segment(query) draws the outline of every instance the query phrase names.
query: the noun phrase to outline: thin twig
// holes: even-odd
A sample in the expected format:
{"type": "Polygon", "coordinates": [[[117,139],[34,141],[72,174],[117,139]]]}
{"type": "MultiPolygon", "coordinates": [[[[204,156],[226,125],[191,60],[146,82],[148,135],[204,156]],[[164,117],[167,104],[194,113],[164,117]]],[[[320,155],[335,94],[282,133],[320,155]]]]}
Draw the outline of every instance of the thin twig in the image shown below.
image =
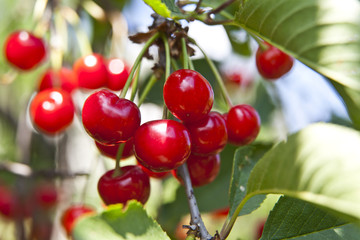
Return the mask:
{"type": "Polygon", "coordinates": [[[183,180],[186,193],[190,210],[191,220],[190,224],[193,225],[197,226],[199,230],[201,238],[201,240],[209,240],[212,238],[210,234],[208,232],[201,217],[200,213],[194,193],[186,163],[184,164],[178,168],[178,173],[183,180]]]}

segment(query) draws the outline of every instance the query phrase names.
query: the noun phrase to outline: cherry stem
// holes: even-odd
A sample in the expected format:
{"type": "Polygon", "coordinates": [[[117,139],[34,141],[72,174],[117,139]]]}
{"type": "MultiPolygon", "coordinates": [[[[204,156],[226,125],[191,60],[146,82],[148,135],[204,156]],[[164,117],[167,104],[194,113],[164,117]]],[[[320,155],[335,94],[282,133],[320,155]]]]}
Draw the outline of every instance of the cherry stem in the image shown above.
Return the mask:
{"type": "Polygon", "coordinates": [[[120,144],[117,152],[116,159],[115,167],[112,177],[114,178],[119,176],[123,173],[122,172],[120,165],[121,157],[122,156],[125,144],[125,142],[121,143],[120,144]]]}
{"type": "Polygon", "coordinates": [[[165,34],[161,34],[162,39],[164,43],[166,59],[165,72],[165,82],[168,77],[169,77],[170,73],[171,61],[171,57],[169,44],[165,34]]]}
{"type": "Polygon", "coordinates": [[[189,68],[188,57],[187,48],[185,38],[181,38],[182,50],[183,63],[183,67],[184,69],[188,69],[189,68]]]}
{"type": "Polygon", "coordinates": [[[157,81],[157,79],[155,75],[152,75],[146,85],[140,97],[139,96],[138,107],[140,107],[143,102],[144,102],[146,97],[154,85],[157,81]]]}
{"type": "Polygon", "coordinates": [[[204,50],[198,45],[194,39],[190,39],[190,41],[196,45],[200,50],[203,54],[214,75],[217,82],[219,86],[224,99],[226,104],[229,110],[232,106],[233,106],[231,100],[231,99],[227,91],[223,81],[220,74],[212,60],[208,57],[204,50]]]}
{"type": "Polygon", "coordinates": [[[135,74],[134,81],[133,81],[131,94],[130,101],[134,101],[136,94],[136,93],[138,89],[138,84],[140,75],[141,63],[140,63],[138,68],[135,74]]]}
{"type": "Polygon", "coordinates": [[[148,40],[147,41],[142,49],[138,55],[136,59],[130,72],[129,76],[123,89],[120,95],[120,98],[124,98],[130,85],[136,69],[138,68],[143,57],[147,50],[158,37],[159,37],[160,33],[158,32],[157,32],[148,40]]]}
{"type": "Polygon", "coordinates": [[[260,49],[264,51],[268,49],[269,47],[268,45],[264,43],[264,41],[259,38],[259,37],[252,33],[248,31],[248,33],[258,44],[260,48],[260,49]]]}
{"type": "Polygon", "coordinates": [[[183,180],[186,193],[190,210],[191,219],[190,224],[192,225],[196,225],[199,229],[201,237],[201,240],[208,240],[212,238],[210,234],[208,232],[201,217],[201,216],[194,193],[190,177],[186,163],[185,163],[178,168],[178,173],[183,180]]]}

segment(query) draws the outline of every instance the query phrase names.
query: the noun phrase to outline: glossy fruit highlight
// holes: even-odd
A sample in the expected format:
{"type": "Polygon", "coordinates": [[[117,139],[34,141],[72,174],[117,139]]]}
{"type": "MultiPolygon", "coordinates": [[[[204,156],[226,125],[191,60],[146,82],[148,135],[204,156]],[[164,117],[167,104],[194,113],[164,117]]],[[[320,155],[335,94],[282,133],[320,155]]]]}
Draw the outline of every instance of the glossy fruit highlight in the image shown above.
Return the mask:
{"type": "Polygon", "coordinates": [[[59,133],[65,130],[72,122],[74,116],[75,108],[71,97],[69,93],[61,89],[52,88],[40,92],[35,96],[31,102],[30,107],[30,115],[34,125],[36,129],[47,134],[51,135],[59,133]]]}
{"type": "Polygon", "coordinates": [[[83,125],[88,134],[100,143],[109,145],[127,141],[133,136],[140,123],[140,111],[136,104],[124,98],[120,98],[112,92],[104,89],[96,92],[89,96],[85,102],[82,111],[82,119],[83,125]]]}
{"type": "Polygon", "coordinates": [[[7,38],[4,46],[5,56],[8,62],[14,66],[22,70],[30,70],[34,68],[40,64],[44,59],[46,55],[46,49],[45,44],[42,39],[37,37],[31,33],[27,31],[16,31],[11,34],[7,38]]]}
{"type": "Polygon", "coordinates": [[[212,107],[214,98],[213,90],[209,82],[199,73],[193,70],[185,69],[181,69],[172,73],[165,82],[163,90],[164,100],[166,105],[171,113],[179,119],[185,122],[195,122],[205,117],[210,111],[212,107]]]}
{"type": "Polygon", "coordinates": [[[150,193],[150,182],[149,177],[139,166],[133,165],[129,165],[127,166],[121,167],[121,175],[119,176],[113,177],[114,169],[107,172],[99,179],[98,184],[98,190],[99,194],[106,205],[121,203],[124,204],[128,201],[134,199],[144,204],[145,204],[149,197],[150,193]]]}
{"type": "Polygon", "coordinates": [[[167,119],[168,120],[156,120],[148,122],[140,126],[136,132],[134,138],[134,152],[137,159],[142,165],[153,171],[157,172],[168,171],[176,168],[184,163],[190,154],[191,146],[190,136],[188,131],[183,124],[176,121],[167,119]]]}

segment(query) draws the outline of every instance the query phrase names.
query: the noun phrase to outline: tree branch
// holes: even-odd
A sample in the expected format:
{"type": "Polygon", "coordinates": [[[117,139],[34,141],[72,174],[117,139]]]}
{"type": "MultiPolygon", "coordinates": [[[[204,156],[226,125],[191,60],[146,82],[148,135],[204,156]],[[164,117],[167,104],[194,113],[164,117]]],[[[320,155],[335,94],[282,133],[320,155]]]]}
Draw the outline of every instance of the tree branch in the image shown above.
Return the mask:
{"type": "Polygon", "coordinates": [[[201,217],[200,212],[198,208],[196,199],[194,193],[186,163],[184,164],[178,168],[178,173],[183,180],[186,193],[190,210],[191,219],[190,224],[196,226],[196,227],[200,233],[201,239],[202,240],[208,240],[212,239],[211,235],[208,232],[201,217]]]}

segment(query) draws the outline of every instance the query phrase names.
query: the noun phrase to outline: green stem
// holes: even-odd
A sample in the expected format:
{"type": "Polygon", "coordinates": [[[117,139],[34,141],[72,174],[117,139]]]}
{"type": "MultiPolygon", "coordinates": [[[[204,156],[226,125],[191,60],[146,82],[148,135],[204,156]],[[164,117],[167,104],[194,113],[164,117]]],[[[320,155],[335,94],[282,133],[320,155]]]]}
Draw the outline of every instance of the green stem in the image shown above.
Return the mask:
{"type": "Polygon", "coordinates": [[[140,71],[141,65],[140,63],[139,66],[135,74],[134,81],[132,85],[132,89],[131,94],[130,101],[134,101],[136,93],[138,89],[138,84],[140,75],[140,71]]]}
{"type": "Polygon", "coordinates": [[[147,50],[158,37],[159,37],[160,33],[158,32],[157,32],[146,42],[142,50],[141,50],[134,63],[128,78],[124,87],[120,95],[120,98],[124,98],[130,85],[135,72],[135,71],[139,65],[142,59],[142,58],[147,50]]]}
{"type": "Polygon", "coordinates": [[[179,69],[178,65],[175,59],[173,58],[171,58],[171,64],[173,68],[175,71],[179,69]]]}
{"type": "Polygon", "coordinates": [[[188,69],[189,67],[188,60],[188,56],[186,43],[185,38],[181,38],[182,50],[183,63],[183,67],[184,69],[188,69]]]}
{"type": "Polygon", "coordinates": [[[139,108],[140,106],[144,101],[146,97],[154,85],[157,81],[157,79],[155,75],[152,75],[146,85],[139,99],[138,106],[139,108]]]}
{"type": "Polygon", "coordinates": [[[121,159],[125,144],[125,142],[121,143],[119,145],[118,151],[116,157],[116,163],[114,171],[112,177],[114,178],[120,176],[122,173],[121,169],[120,164],[121,159]]]}
{"type": "Polygon", "coordinates": [[[195,70],[193,63],[193,62],[190,58],[188,59],[189,63],[189,69],[194,70],[195,70]]]}
{"type": "Polygon", "coordinates": [[[170,74],[171,59],[169,43],[168,44],[168,39],[167,39],[165,34],[161,34],[162,39],[164,43],[165,51],[166,60],[165,71],[165,82],[166,80],[170,74]]]}
{"type": "Polygon", "coordinates": [[[226,104],[227,104],[227,107],[230,108],[233,106],[231,100],[231,99],[227,91],[223,81],[220,74],[212,60],[208,57],[204,50],[198,45],[194,39],[190,39],[190,41],[196,45],[200,50],[203,54],[214,75],[217,82],[219,86],[224,99],[226,104]]]}
{"type": "Polygon", "coordinates": [[[247,32],[258,44],[261,50],[265,51],[266,50],[270,47],[262,40],[257,36],[254,34],[250,32],[247,32]]]}

